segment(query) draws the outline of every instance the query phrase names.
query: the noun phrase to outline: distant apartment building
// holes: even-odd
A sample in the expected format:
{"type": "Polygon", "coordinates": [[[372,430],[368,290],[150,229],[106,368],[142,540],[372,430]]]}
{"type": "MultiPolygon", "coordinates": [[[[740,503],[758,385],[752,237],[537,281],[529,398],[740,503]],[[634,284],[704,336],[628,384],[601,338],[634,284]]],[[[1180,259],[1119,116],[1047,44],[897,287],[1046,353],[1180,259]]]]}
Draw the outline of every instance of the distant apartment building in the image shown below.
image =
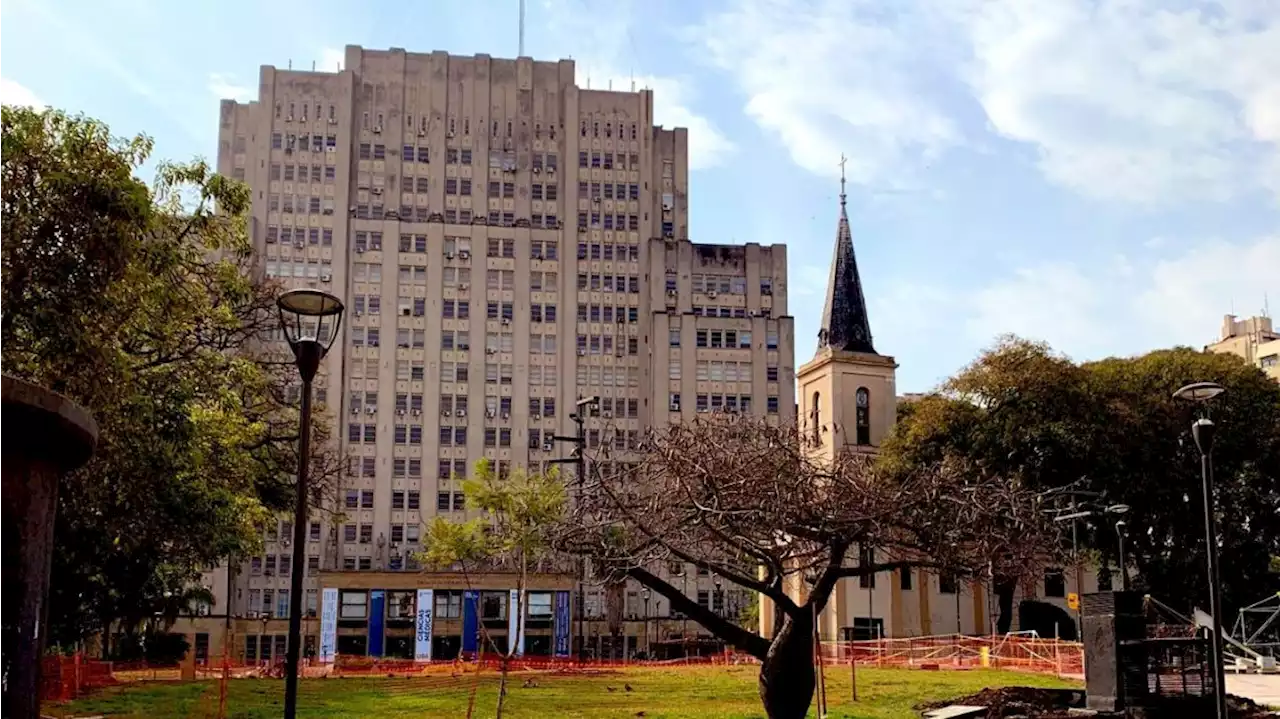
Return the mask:
{"type": "Polygon", "coordinates": [[[1206,351],[1234,354],[1243,358],[1249,363],[1258,367],[1272,379],[1280,382],[1280,334],[1273,330],[1272,318],[1265,315],[1256,316],[1241,320],[1233,315],[1225,315],[1219,340],[1207,346],[1206,351]]]}
{"type": "MultiPolygon", "coordinates": [[[[220,104],[218,171],[249,183],[254,201],[249,226],[262,272],[290,287],[315,287],[341,296],[347,309],[342,332],[316,378],[316,396],[350,461],[329,513],[310,520],[306,567],[291,567],[290,518],[264,532],[265,552],[205,578],[218,600],[201,617],[182,621],[176,630],[194,634],[197,651],[252,661],[279,659],[285,648],[291,572],[306,572],[304,655],[349,654],[441,658],[474,649],[475,626],[482,622],[500,642],[511,641],[514,576],[495,571],[468,583],[458,574],[425,571],[415,560],[426,523],[436,517],[467,518],[460,480],[484,457],[503,475],[520,466],[542,471],[573,448],[552,438],[575,433],[572,413],[581,397],[600,398],[586,416],[587,455],[608,444],[611,461],[628,462],[644,429],[718,410],[755,413],[786,423],[795,420],[793,325],[787,304],[785,246],[693,244],[688,238],[688,131],[653,126],[653,93],[588,90],[574,84],[574,63],[348,48],[339,73],[261,68],[258,100],[220,104]],[[422,609],[431,608],[433,622],[425,648],[414,624],[422,609]]],[[[580,612],[586,651],[617,657],[697,633],[661,600],[627,586],[607,622],[605,594],[569,575],[541,575],[529,589],[525,651],[534,655],[576,651],[580,612]],[[566,643],[564,622],[570,614],[575,628],[566,643]]],[[[728,614],[749,602],[691,567],[667,567],[673,582],[702,604],[728,614]]]]}

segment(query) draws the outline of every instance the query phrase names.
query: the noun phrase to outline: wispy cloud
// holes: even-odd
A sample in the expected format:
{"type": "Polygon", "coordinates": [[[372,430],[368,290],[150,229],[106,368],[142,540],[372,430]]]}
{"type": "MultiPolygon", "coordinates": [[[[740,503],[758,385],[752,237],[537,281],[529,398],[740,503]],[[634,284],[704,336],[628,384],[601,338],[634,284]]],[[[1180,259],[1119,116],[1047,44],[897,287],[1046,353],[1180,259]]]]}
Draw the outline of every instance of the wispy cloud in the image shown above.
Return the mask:
{"type": "Polygon", "coordinates": [[[47,104],[32,91],[26,87],[14,81],[4,78],[0,78],[0,104],[15,106],[27,106],[35,108],[43,108],[47,104]]]}
{"type": "Polygon", "coordinates": [[[851,180],[874,186],[920,170],[957,145],[980,148],[990,134],[1032,147],[1038,168],[1049,181],[1091,198],[1149,205],[1192,199],[1225,200],[1263,189],[1280,195],[1280,52],[1280,4],[1240,0],[1170,3],[1163,0],[1040,0],[1032,1],[940,0],[888,8],[879,0],[744,0],[706,20],[696,31],[712,62],[725,72],[745,98],[745,113],[782,142],[798,166],[826,177],[837,172],[830,158],[848,152],[851,180]],[[967,117],[980,108],[986,125],[967,117]]]}
{"type": "Polygon", "coordinates": [[[246,102],[257,96],[253,88],[236,83],[233,76],[221,73],[211,73],[208,78],[208,89],[217,99],[231,99],[240,102],[246,102]]]}
{"type": "Polygon", "coordinates": [[[696,86],[690,78],[648,73],[636,74],[623,71],[622,47],[632,48],[632,2],[621,2],[600,13],[585,12],[582,3],[567,3],[562,0],[545,0],[544,13],[548,20],[550,33],[557,39],[556,45],[574,58],[578,84],[598,89],[611,87],[615,89],[648,88],[654,91],[654,121],[668,128],[684,127],[689,129],[689,170],[698,170],[720,165],[736,152],[736,146],[707,115],[695,109],[696,86]]]}

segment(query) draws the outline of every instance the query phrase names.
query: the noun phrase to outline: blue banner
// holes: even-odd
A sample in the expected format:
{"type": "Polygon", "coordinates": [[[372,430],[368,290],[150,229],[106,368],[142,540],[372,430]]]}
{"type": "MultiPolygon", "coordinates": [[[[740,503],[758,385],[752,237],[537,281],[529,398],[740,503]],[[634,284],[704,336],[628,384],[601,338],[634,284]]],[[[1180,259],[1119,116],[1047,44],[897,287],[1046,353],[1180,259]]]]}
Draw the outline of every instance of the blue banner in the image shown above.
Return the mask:
{"type": "Polygon", "coordinates": [[[475,655],[478,651],[478,641],[479,637],[478,616],[479,591],[468,590],[463,593],[462,641],[461,650],[464,655],[475,655]]]}
{"type": "Polygon", "coordinates": [[[570,612],[570,593],[566,591],[556,591],[554,601],[553,632],[554,636],[554,657],[569,657],[571,653],[570,634],[571,617],[570,612]]]}
{"type": "Polygon", "coordinates": [[[384,652],[384,623],[386,611],[385,606],[385,590],[372,590],[370,594],[370,607],[368,645],[368,655],[378,657],[382,656],[384,652]]]}

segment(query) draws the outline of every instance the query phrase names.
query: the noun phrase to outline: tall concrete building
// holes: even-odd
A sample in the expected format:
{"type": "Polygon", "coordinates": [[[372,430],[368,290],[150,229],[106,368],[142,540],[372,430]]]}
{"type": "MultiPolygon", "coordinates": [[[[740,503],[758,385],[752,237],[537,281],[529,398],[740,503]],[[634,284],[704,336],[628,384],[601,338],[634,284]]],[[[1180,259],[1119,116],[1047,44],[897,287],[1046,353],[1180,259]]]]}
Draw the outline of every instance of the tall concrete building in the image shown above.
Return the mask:
{"type": "MultiPolygon", "coordinates": [[[[342,297],[347,308],[342,334],[324,362],[315,390],[350,462],[329,514],[309,524],[306,567],[291,567],[289,518],[264,532],[265,552],[221,574],[214,592],[225,596],[189,627],[198,650],[256,661],[284,656],[290,572],[306,571],[305,653],[445,657],[471,649],[477,623],[507,642],[515,577],[495,571],[468,585],[459,574],[426,572],[414,562],[427,521],[466,517],[460,481],[480,458],[488,458],[502,475],[519,466],[540,469],[573,449],[551,438],[576,431],[570,415],[583,397],[600,398],[585,414],[587,453],[607,442],[613,461],[627,461],[643,430],[713,410],[753,412],[786,422],[794,420],[793,326],[786,295],[787,264],[784,246],[692,244],[688,238],[688,130],[654,127],[652,91],[614,92],[578,88],[573,63],[347,48],[341,72],[305,72],[262,67],[257,101],[221,103],[218,171],[249,183],[254,201],[249,228],[264,273],[291,287],[317,287],[342,297]],[[428,607],[433,615],[425,647],[415,624],[428,607]]],[[[609,623],[598,589],[580,593],[574,576],[543,575],[529,588],[525,652],[576,652],[578,627],[566,638],[565,618],[585,611],[584,642],[588,651],[617,655],[684,632],[687,625],[632,586],[609,623]]],[[[690,568],[681,579],[690,597],[730,611],[719,586],[690,568]]]]}
{"type": "Polygon", "coordinates": [[[1272,379],[1280,382],[1280,334],[1273,329],[1272,319],[1264,314],[1242,320],[1233,315],[1225,315],[1219,340],[1207,346],[1206,351],[1235,354],[1245,359],[1245,361],[1258,367],[1272,379]]]}

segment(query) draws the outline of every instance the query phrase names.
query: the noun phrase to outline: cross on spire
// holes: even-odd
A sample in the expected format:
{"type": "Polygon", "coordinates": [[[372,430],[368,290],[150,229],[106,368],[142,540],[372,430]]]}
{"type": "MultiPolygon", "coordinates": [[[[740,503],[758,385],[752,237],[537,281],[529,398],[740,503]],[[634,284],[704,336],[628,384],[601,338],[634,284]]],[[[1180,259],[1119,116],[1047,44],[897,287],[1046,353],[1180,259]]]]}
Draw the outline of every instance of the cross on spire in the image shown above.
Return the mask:
{"type": "Polygon", "coordinates": [[[845,189],[846,183],[845,169],[847,161],[847,157],[842,153],[839,164],[841,173],[841,183],[840,202],[842,207],[844,207],[846,203],[846,193],[845,189]]]}

